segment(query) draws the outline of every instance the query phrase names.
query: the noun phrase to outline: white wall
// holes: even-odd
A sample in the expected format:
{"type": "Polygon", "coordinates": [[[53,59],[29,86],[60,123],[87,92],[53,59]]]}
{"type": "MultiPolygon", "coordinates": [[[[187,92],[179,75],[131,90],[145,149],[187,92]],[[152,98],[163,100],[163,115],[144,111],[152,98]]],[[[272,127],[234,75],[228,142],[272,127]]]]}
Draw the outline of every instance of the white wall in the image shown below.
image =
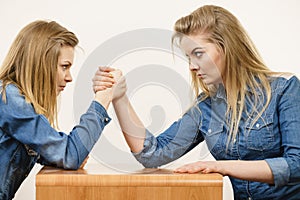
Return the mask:
{"type": "MultiPolygon", "coordinates": [[[[135,0],[131,1],[101,0],[88,0],[84,1],[68,0],[29,0],[23,1],[22,0],[0,1],[0,23],[1,27],[0,36],[0,61],[2,62],[14,38],[20,29],[31,21],[38,19],[48,19],[55,20],[76,33],[80,40],[80,45],[85,51],[79,50],[73,68],[73,81],[61,97],[60,128],[65,131],[71,130],[72,126],[78,119],[78,114],[90,101],[83,96],[81,100],[80,94],[90,90],[90,77],[89,72],[94,72],[97,66],[89,66],[94,70],[85,71],[82,67],[89,63],[90,56],[95,49],[108,41],[114,43],[115,48],[125,48],[126,52],[120,56],[116,54],[110,64],[123,70],[125,74],[131,73],[147,79],[147,75],[137,71],[142,65],[162,65],[169,70],[165,75],[166,79],[175,78],[179,74],[180,81],[183,85],[189,82],[187,65],[180,59],[174,62],[170,53],[161,49],[150,48],[131,49],[130,44],[135,42],[131,35],[131,40],[117,45],[112,37],[124,36],[129,31],[145,28],[152,28],[156,30],[172,30],[174,22],[180,17],[189,13],[198,7],[205,4],[214,4],[223,6],[236,15],[249,33],[269,67],[279,71],[290,71],[300,75],[299,45],[300,41],[300,11],[300,1],[296,0],[246,0],[242,1],[226,0],[214,0],[190,1],[168,0],[162,1],[158,0],[146,1],[135,0]],[[74,92],[75,87],[79,88],[82,84],[87,90],[74,92]],[[73,107],[73,101],[82,102],[82,107],[73,107]],[[85,81],[75,82],[80,79],[85,81]]],[[[147,126],[153,125],[157,132],[164,129],[186,109],[187,102],[182,102],[181,96],[188,95],[188,91],[179,91],[180,95],[174,91],[174,85],[160,81],[146,82],[139,87],[129,88],[132,101],[142,119],[147,126]]],[[[113,120],[105,130],[92,155],[93,157],[90,162],[103,162],[112,168],[116,162],[139,164],[132,158],[120,132],[112,108],[109,112],[113,120]],[[111,151],[104,150],[110,147],[111,151]]],[[[41,166],[37,165],[18,191],[15,199],[35,199],[35,175],[41,166]]],[[[212,159],[204,145],[200,145],[195,150],[173,165],[167,165],[168,168],[172,168],[182,163],[189,162],[199,159],[212,159]]],[[[229,181],[225,179],[224,199],[232,199],[231,187],[229,181]]],[[[98,63],[94,56],[92,62],[96,65],[101,65],[109,63],[98,63]]],[[[106,53],[99,55],[99,61],[105,59],[106,53]]],[[[155,76],[155,72],[151,72],[148,75],[155,76]]],[[[181,87],[177,81],[175,87],[181,87]]]]}

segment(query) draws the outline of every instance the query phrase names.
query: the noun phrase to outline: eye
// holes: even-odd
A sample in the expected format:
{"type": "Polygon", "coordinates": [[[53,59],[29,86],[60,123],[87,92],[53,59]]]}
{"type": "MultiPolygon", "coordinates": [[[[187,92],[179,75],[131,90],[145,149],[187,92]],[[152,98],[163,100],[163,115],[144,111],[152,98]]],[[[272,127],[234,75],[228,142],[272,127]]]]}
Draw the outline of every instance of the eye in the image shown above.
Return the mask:
{"type": "Polygon", "coordinates": [[[71,66],[68,64],[64,65],[61,65],[61,66],[64,72],[66,70],[71,66]]]}
{"type": "Polygon", "coordinates": [[[194,51],[194,56],[198,58],[200,58],[202,56],[203,52],[197,51],[195,53],[194,51]]]}

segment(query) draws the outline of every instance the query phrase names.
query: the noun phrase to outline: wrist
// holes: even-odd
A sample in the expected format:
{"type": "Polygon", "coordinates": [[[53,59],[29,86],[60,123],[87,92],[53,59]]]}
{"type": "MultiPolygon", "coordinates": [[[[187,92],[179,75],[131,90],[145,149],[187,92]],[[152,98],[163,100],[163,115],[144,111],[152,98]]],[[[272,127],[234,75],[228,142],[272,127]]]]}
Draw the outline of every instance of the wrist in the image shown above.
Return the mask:
{"type": "Polygon", "coordinates": [[[115,105],[121,103],[128,102],[129,101],[127,96],[125,93],[123,96],[113,99],[112,100],[113,105],[115,105]]]}
{"type": "Polygon", "coordinates": [[[96,92],[95,95],[94,100],[101,104],[106,110],[108,109],[110,102],[111,104],[112,99],[111,95],[111,91],[110,89],[106,89],[106,90],[96,92]]]}
{"type": "Polygon", "coordinates": [[[228,174],[227,170],[226,169],[226,161],[216,161],[217,165],[217,169],[218,173],[222,174],[223,176],[227,176],[228,174]]]}

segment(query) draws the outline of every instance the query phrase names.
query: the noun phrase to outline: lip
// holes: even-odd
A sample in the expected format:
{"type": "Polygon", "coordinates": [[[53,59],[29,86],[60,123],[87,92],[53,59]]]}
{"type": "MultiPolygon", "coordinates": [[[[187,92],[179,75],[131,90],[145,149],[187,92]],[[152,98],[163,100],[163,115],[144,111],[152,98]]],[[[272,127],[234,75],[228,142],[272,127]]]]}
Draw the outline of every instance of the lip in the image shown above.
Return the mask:
{"type": "Polygon", "coordinates": [[[64,90],[65,86],[59,86],[59,90],[62,91],[64,90]]]}
{"type": "Polygon", "coordinates": [[[197,74],[198,77],[203,78],[205,74],[197,74]]]}

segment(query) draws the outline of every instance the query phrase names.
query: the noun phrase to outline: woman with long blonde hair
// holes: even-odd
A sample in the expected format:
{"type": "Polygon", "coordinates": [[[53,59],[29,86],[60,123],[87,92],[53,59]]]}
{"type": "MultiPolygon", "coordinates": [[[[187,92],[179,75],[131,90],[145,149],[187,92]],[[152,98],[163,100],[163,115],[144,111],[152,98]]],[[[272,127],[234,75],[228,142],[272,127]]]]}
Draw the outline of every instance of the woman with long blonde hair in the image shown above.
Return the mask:
{"type": "MultiPolygon", "coordinates": [[[[188,59],[192,78],[192,84],[197,98],[195,105],[186,112],[179,120],[175,122],[165,131],[156,137],[146,129],[133,109],[126,95],[112,101],[125,138],[136,159],[146,167],[157,167],[168,163],[177,159],[205,140],[210,151],[217,161],[199,161],[179,167],[175,172],[182,173],[207,173],[216,172],[229,177],[232,183],[235,199],[299,199],[300,193],[300,116],[300,82],[296,76],[288,73],[276,73],[272,71],[265,65],[251,40],[237,18],[224,8],[211,5],[207,5],[199,8],[187,16],[181,18],[176,22],[173,43],[178,45],[185,53],[188,59]]],[[[115,69],[99,69],[98,78],[104,80],[102,72],[109,72],[115,69]]]]}
{"type": "MultiPolygon", "coordinates": [[[[86,113],[81,116],[80,123],[68,134],[56,131],[57,123],[57,97],[60,93],[72,79],[70,69],[73,63],[74,53],[74,49],[78,43],[77,37],[71,32],[54,21],[42,21],[38,20],[31,23],[24,27],[19,33],[13,43],[0,69],[0,164],[0,200],[12,199],[15,193],[34,165],[37,162],[43,165],[49,165],[69,169],[77,169],[82,165],[94,145],[100,136],[104,127],[109,123],[110,119],[106,111],[112,98],[112,90],[96,92],[95,96],[86,113]]],[[[115,73],[115,78],[119,75],[115,73]]]]}

